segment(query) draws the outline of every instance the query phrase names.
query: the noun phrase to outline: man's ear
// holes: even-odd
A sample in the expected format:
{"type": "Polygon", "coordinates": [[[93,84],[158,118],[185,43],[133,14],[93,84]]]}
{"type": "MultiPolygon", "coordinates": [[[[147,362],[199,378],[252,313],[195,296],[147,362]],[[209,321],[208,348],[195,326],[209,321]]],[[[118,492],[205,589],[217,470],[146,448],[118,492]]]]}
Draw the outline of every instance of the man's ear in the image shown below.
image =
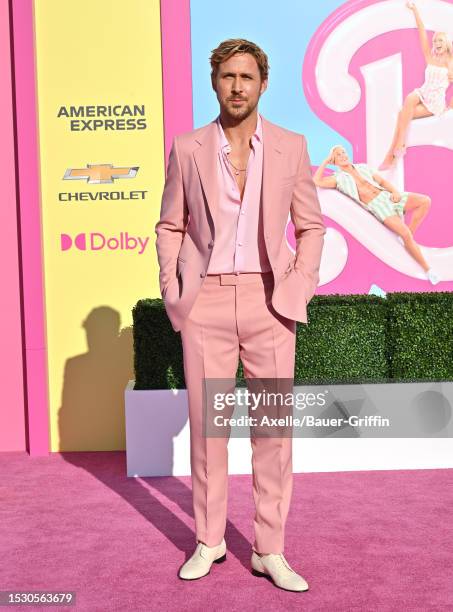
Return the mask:
{"type": "Polygon", "coordinates": [[[211,82],[212,88],[217,94],[217,90],[216,89],[214,76],[211,73],[211,82]]]}
{"type": "Polygon", "coordinates": [[[268,84],[268,79],[266,79],[262,81],[261,85],[261,89],[260,94],[263,94],[265,90],[266,91],[268,84]]]}

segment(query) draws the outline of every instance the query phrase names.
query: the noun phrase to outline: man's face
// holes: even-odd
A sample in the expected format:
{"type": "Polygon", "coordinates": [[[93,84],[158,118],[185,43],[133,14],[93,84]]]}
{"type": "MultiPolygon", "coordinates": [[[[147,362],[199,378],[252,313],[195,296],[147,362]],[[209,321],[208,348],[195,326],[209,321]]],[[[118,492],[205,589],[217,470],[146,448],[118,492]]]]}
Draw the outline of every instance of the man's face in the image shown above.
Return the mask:
{"type": "Polygon", "coordinates": [[[348,155],[346,151],[343,147],[336,147],[333,152],[332,155],[332,160],[334,165],[336,165],[340,167],[349,165],[350,161],[348,155]]]}
{"type": "Polygon", "coordinates": [[[267,81],[261,81],[260,72],[255,58],[250,53],[241,53],[233,56],[226,61],[220,64],[218,70],[216,78],[212,80],[212,86],[217,95],[222,114],[237,120],[242,120],[249,116],[257,106],[260,97],[267,87],[267,81]]]}

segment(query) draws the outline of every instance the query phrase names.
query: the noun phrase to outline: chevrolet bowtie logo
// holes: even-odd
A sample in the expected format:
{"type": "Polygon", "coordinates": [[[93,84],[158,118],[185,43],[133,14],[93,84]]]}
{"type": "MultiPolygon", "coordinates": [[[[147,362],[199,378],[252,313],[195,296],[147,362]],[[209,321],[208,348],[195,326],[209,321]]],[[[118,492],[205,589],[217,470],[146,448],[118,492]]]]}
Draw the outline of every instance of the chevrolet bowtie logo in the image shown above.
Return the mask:
{"type": "Polygon", "coordinates": [[[86,180],[87,183],[94,184],[113,183],[114,179],[127,178],[134,178],[136,175],[139,167],[115,167],[111,164],[87,164],[87,168],[67,169],[63,178],[65,180],[86,180]]]}

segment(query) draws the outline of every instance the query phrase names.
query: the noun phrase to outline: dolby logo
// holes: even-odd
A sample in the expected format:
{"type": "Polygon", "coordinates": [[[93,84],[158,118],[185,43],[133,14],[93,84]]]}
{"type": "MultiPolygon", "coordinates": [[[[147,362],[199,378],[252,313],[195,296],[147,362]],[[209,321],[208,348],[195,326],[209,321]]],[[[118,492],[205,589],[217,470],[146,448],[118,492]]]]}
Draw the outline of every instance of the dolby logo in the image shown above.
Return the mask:
{"type": "Polygon", "coordinates": [[[89,233],[81,233],[74,236],[62,233],[60,237],[61,251],[67,251],[74,247],[81,251],[131,251],[141,255],[145,251],[150,237],[131,236],[128,232],[120,232],[118,235],[108,236],[100,232],[91,232],[89,233]]]}

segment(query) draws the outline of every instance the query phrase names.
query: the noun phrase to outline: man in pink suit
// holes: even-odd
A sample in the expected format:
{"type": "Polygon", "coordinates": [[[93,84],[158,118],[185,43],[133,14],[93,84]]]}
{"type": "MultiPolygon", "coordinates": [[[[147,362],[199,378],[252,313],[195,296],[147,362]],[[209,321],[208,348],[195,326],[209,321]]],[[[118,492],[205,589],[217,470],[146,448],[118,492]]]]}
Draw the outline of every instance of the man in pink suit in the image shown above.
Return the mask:
{"type": "MultiPolygon", "coordinates": [[[[246,379],[294,379],[296,320],[307,324],[307,305],[316,290],[325,229],[313,180],[305,137],[271,123],[257,112],[258,102],[268,83],[268,63],[266,54],[255,44],[243,39],[223,41],[210,57],[212,85],[220,105],[220,116],[206,126],[175,137],[170,154],[159,222],[156,226],[160,287],[168,316],[175,331],[181,331],[190,420],[192,485],[197,546],[194,553],[179,570],[179,578],[196,579],[208,574],[213,563],[226,560],[225,532],[227,515],[228,437],[208,437],[203,430],[203,381],[210,379],[234,379],[240,356],[246,379]],[[285,232],[289,214],[295,226],[296,254],[288,247],[285,232]]],[[[254,523],[255,535],[251,562],[254,575],[270,575],[276,586],[293,591],[308,590],[307,582],[292,569],[283,555],[285,526],[292,490],[292,437],[269,437],[251,437],[254,499],[256,508],[254,523]]]]}

